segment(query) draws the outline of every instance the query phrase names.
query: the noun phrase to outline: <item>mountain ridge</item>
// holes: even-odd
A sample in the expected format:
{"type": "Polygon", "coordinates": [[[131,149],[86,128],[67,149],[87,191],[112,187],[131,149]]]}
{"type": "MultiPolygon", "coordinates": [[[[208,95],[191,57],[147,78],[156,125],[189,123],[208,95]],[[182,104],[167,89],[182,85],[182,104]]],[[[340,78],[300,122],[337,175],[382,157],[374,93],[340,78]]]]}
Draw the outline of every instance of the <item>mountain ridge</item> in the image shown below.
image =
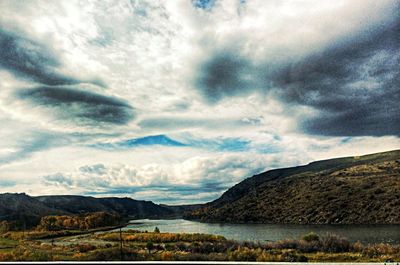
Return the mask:
{"type": "Polygon", "coordinates": [[[222,194],[218,199],[205,204],[199,209],[185,213],[185,218],[198,220],[206,222],[235,222],[325,224],[379,224],[400,224],[400,181],[400,150],[389,151],[361,156],[353,156],[315,161],[306,165],[293,167],[270,170],[250,177],[235,185],[222,194]]]}
{"type": "Polygon", "coordinates": [[[75,215],[83,213],[104,211],[114,213],[134,219],[149,218],[175,218],[180,217],[207,222],[234,222],[324,224],[400,224],[400,150],[389,151],[361,156],[352,156],[315,161],[304,165],[286,168],[273,169],[250,177],[233,186],[215,200],[204,204],[170,206],[143,200],[135,200],[131,198],[105,197],[101,198],[79,195],[54,195],[33,197],[23,193],[8,193],[0,194],[0,220],[15,220],[22,217],[26,219],[37,220],[46,215],[75,215]]]}

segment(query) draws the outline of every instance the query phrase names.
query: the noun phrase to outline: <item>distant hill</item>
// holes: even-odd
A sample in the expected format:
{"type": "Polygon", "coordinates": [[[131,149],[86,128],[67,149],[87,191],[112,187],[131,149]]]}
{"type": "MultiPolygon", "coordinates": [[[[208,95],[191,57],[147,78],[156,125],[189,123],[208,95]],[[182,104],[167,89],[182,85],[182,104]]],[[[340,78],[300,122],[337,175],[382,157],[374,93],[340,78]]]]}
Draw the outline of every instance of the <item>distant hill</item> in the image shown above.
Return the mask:
{"type": "Polygon", "coordinates": [[[24,220],[28,226],[35,223],[39,221],[40,217],[50,215],[67,214],[67,212],[60,210],[54,209],[39,201],[23,193],[19,194],[15,193],[5,193],[0,195],[0,220],[14,221],[17,220],[24,220]]]}
{"type": "Polygon", "coordinates": [[[39,196],[35,198],[49,207],[74,214],[103,211],[117,213],[123,216],[129,216],[132,218],[159,218],[171,215],[174,213],[165,207],[152,203],[154,202],[137,200],[129,198],[119,198],[115,197],[101,198],[97,198],[85,196],[65,195],[56,195],[54,196],[39,196]]]}
{"type": "Polygon", "coordinates": [[[114,213],[134,219],[141,218],[171,218],[182,217],[209,222],[237,222],[321,224],[400,224],[400,150],[357,157],[347,157],[313,162],[307,165],[295,167],[272,170],[256,175],[241,182],[231,188],[215,201],[201,205],[183,205],[177,206],[157,205],[152,202],[123,198],[110,197],[106,198],[97,198],[86,196],[64,195],[31,197],[25,194],[8,193],[0,194],[0,220],[25,220],[24,223],[34,225],[42,216],[53,215],[71,215],[101,211],[114,213]]]}
{"type": "Polygon", "coordinates": [[[313,162],[308,165],[267,171],[244,180],[228,190],[218,199],[204,205],[200,208],[186,213],[185,218],[211,222],[258,222],[262,223],[337,224],[400,224],[400,150],[355,157],[347,157],[313,162]]]}
{"type": "Polygon", "coordinates": [[[170,209],[165,206],[161,206],[149,201],[134,200],[129,198],[118,198],[114,197],[104,198],[97,198],[85,196],[64,195],[32,197],[23,193],[5,193],[0,195],[0,221],[4,220],[9,221],[16,221],[21,224],[23,223],[29,227],[37,225],[41,217],[51,215],[72,215],[95,212],[103,212],[116,213],[120,215],[134,219],[141,218],[169,218],[174,217],[182,212],[170,209]]]}

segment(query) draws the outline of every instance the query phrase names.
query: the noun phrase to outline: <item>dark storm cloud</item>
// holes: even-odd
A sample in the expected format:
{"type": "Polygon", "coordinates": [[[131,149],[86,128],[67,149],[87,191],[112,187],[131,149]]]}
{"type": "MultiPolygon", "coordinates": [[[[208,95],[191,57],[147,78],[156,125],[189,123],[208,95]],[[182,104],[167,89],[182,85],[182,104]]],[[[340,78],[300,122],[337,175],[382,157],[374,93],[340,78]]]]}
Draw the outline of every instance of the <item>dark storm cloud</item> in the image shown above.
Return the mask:
{"type": "Polygon", "coordinates": [[[377,136],[388,135],[400,135],[400,86],[400,19],[397,22],[384,29],[379,29],[374,34],[360,37],[330,48],[317,55],[310,56],[304,61],[287,66],[277,71],[272,77],[274,84],[277,89],[276,94],[288,103],[296,103],[313,107],[319,111],[319,116],[305,119],[302,126],[307,133],[337,136],[346,136],[369,135],[377,136]]]}
{"type": "Polygon", "coordinates": [[[105,86],[105,84],[100,80],[83,81],[70,76],[65,75],[59,72],[59,67],[62,66],[58,58],[50,48],[49,46],[35,41],[17,32],[11,32],[0,28],[0,67],[7,70],[19,78],[31,80],[35,82],[47,85],[68,85],[86,82],[92,83],[99,86],[105,86]]]}
{"type": "Polygon", "coordinates": [[[196,80],[196,87],[198,87],[207,100],[211,102],[215,102],[226,96],[230,96],[239,95],[252,88],[252,82],[251,78],[253,70],[249,61],[243,58],[237,53],[224,51],[226,52],[218,53],[199,67],[199,75],[196,80]]]}
{"type": "Polygon", "coordinates": [[[22,78],[49,85],[75,84],[80,82],[80,81],[70,77],[65,76],[56,72],[55,69],[60,66],[60,63],[50,49],[44,45],[31,40],[15,33],[13,33],[0,29],[0,67],[5,69],[11,72],[15,75],[22,78]]]}
{"type": "Polygon", "coordinates": [[[262,63],[255,67],[250,61],[233,53],[226,52],[221,55],[216,55],[203,63],[196,81],[196,86],[209,102],[215,102],[226,96],[244,95],[256,90],[264,91],[277,98],[286,104],[310,106],[316,110],[316,116],[304,117],[301,123],[301,127],[306,133],[335,136],[365,136],[400,135],[400,74],[400,18],[391,23],[347,39],[340,40],[324,50],[313,54],[297,62],[287,64],[262,63]]]}
{"type": "Polygon", "coordinates": [[[123,100],[115,98],[81,90],[63,87],[49,87],[44,86],[21,90],[16,93],[18,98],[29,101],[37,105],[55,109],[57,116],[61,119],[65,118],[73,121],[79,124],[90,125],[99,125],[102,123],[121,125],[128,123],[134,116],[133,108],[123,100]]]}

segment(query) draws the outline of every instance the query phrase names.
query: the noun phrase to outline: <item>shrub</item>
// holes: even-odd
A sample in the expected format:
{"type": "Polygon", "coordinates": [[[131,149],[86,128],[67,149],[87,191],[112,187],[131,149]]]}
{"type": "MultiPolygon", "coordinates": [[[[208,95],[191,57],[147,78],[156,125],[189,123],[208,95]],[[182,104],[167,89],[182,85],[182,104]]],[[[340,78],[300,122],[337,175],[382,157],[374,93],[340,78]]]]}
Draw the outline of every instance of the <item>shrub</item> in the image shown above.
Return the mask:
{"type": "Polygon", "coordinates": [[[317,241],[319,241],[319,237],[316,233],[312,232],[311,232],[307,234],[302,237],[302,239],[308,242],[317,241]]]}
{"type": "Polygon", "coordinates": [[[346,239],[332,234],[323,238],[321,242],[321,250],[327,252],[337,253],[342,252],[348,252],[350,249],[350,242],[346,239]]]}
{"type": "Polygon", "coordinates": [[[382,255],[391,255],[399,253],[400,255],[400,247],[398,244],[397,246],[388,244],[380,243],[382,244],[369,245],[363,248],[362,253],[370,257],[378,257],[382,255]]]}
{"type": "Polygon", "coordinates": [[[306,253],[317,252],[321,247],[321,243],[318,241],[310,241],[300,240],[298,244],[297,249],[298,250],[301,252],[306,253]]]}
{"type": "Polygon", "coordinates": [[[265,250],[257,257],[256,261],[259,262],[276,262],[280,261],[280,257],[275,253],[272,251],[265,251],[265,250]]]}
{"type": "Polygon", "coordinates": [[[0,234],[3,233],[8,232],[10,229],[10,224],[6,221],[0,221],[0,234]]]}
{"type": "Polygon", "coordinates": [[[186,243],[182,242],[177,242],[179,243],[175,243],[177,244],[175,245],[178,250],[182,251],[186,251],[188,249],[188,245],[186,243]]]}
{"type": "Polygon", "coordinates": [[[112,260],[120,260],[120,252],[119,248],[110,248],[108,249],[98,249],[91,252],[85,258],[85,259],[90,260],[109,261],[112,260]]]}
{"type": "Polygon", "coordinates": [[[256,261],[258,256],[259,256],[262,254],[262,250],[260,249],[251,249],[247,247],[239,247],[238,249],[228,254],[228,259],[231,261],[256,261]]]}
{"type": "Polygon", "coordinates": [[[25,250],[22,256],[18,256],[22,259],[18,259],[18,260],[29,261],[48,261],[52,260],[51,256],[49,254],[42,251],[37,251],[25,250]]]}
{"type": "Polygon", "coordinates": [[[146,247],[150,254],[150,251],[154,248],[154,244],[150,241],[148,243],[147,241],[146,247]]]}
{"type": "Polygon", "coordinates": [[[266,248],[271,249],[297,249],[300,241],[291,239],[285,239],[287,240],[282,240],[274,242],[268,243],[267,242],[266,248]]]}
{"type": "Polygon", "coordinates": [[[0,253],[0,261],[11,261],[15,260],[15,258],[13,254],[9,253],[0,253]]]}
{"type": "MultiPolygon", "coordinates": [[[[158,243],[177,242],[181,241],[186,242],[192,242],[196,241],[201,242],[206,242],[204,241],[212,242],[227,241],[224,237],[216,235],[198,234],[189,234],[181,233],[183,234],[173,233],[145,233],[134,233],[133,234],[125,233],[123,235],[123,240],[128,241],[145,242],[150,241],[154,243],[158,243]]],[[[119,233],[104,233],[97,236],[99,239],[106,240],[115,241],[119,241],[119,233]]]]}
{"type": "Polygon", "coordinates": [[[76,245],[78,246],[76,247],[79,252],[84,253],[91,251],[96,249],[96,246],[89,244],[78,244],[80,245],[76,245]]]}
{"type": "Polygon", "coordinates": [[[165,252],[161,253],[160,258],[162,261],[172,261],[173,259],[173,253],[169,251],[163,251],[165,252]]]}
{"type": "Polygon", "coordinates": [[[283,252],[281,256],[280,257],[280,261],[287,262],[306,262],[309,260],[303,255],[299,255],[297,254],[293,251],[286,251],[288,252],[283,252]]]}

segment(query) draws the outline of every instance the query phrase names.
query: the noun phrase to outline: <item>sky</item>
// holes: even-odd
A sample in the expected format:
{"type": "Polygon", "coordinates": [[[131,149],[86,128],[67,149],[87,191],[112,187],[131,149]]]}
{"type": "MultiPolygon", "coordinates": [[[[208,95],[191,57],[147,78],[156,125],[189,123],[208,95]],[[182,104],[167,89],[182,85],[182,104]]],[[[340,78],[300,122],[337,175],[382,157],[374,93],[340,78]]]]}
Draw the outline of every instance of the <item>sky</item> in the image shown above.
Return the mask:
{"type": "Polygon", "coordinates": [[[100,197],[113,196],[126,197],[166,204],[188,204],[212,201],[241,180],[270,169],[300,165],[316,160],[400,149],[400,0],[178,0],[100,0],[22,1],[0,0],[0,192],[24,192],[30,195],[76,194],[100,197]]]}

